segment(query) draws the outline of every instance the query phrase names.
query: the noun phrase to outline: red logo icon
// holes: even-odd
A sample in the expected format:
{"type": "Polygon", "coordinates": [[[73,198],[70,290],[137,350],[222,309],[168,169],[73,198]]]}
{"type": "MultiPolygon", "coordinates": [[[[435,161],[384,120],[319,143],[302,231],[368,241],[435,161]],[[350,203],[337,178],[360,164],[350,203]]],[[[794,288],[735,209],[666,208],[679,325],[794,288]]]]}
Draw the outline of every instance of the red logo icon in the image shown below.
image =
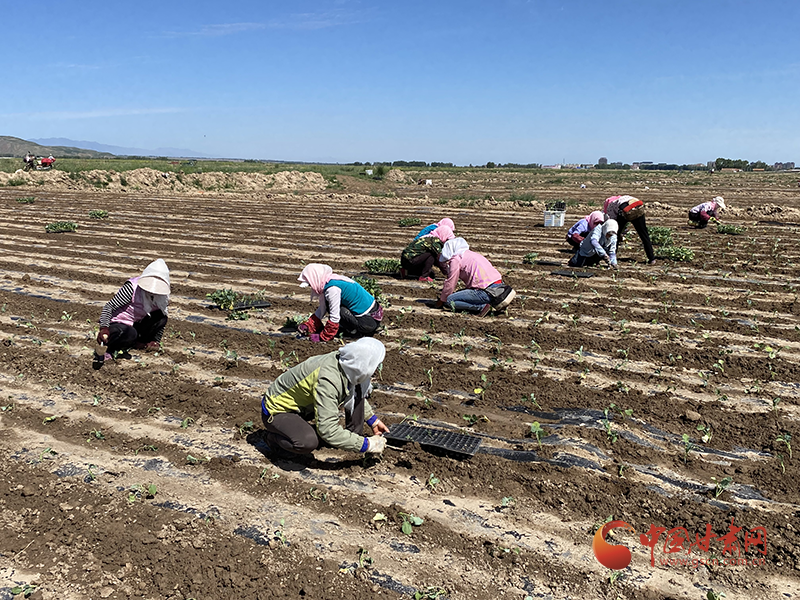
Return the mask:
{"type": "Polygon", "coordinates": [[[629,524],[623,521],[611,521],[600,527],[595,534],[593,539],[592,548],[596,558],[603,566],[615,570],[621,570],[626,568],[631,562],[631,552],[627,547],[620,545],[613,545],[606,542],[605,537],[610,530],[617,528],[625,528],[634,533],[636,533],[635,529],[629,524]]]}

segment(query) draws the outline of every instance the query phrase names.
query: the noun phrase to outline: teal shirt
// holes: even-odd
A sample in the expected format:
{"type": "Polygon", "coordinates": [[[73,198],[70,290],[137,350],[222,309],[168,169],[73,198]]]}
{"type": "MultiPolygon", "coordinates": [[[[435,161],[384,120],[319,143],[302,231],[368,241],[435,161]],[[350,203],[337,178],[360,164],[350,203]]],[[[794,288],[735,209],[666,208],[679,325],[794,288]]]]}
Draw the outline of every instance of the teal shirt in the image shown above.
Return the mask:
{"type": "Polygon", "coordinates": [[[361,315],[367,312],[375,302],[375,298],[366,291],[359,283],[340,280],[330,280],[325,286],[325,290],[334,287],[339,288],[341,295],[340,305],[348,309],[355,315],[361,315]]]}

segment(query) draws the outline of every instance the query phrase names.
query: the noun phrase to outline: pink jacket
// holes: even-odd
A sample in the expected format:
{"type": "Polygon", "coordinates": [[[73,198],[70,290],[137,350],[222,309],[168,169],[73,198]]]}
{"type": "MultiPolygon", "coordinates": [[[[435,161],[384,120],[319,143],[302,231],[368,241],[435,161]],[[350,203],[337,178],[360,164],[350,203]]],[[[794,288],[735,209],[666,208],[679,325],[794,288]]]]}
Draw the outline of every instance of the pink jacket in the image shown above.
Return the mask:
{"type": "Polygon", "coordinates": [[[128,280],[133,285],[133,297],[131,302],[123,308],[117,310],[112,316],[111,323],[122,323],[131,326],[145,318],[147,315],[143,301],[142,294],[139,290],[138,283],[139,277],[135,277],[128,280]]]}
{"type": "Polygon", "coordinates": [[[441,263],[448,275],[439,298],[443,303],[455,291],[458,280],[462,280],[468,289],[485,289],[491,284],[500,282],[502,278],[500,274],[483,255],[467,249],[463,254],[454,256],[448,263],[441,263]]]}

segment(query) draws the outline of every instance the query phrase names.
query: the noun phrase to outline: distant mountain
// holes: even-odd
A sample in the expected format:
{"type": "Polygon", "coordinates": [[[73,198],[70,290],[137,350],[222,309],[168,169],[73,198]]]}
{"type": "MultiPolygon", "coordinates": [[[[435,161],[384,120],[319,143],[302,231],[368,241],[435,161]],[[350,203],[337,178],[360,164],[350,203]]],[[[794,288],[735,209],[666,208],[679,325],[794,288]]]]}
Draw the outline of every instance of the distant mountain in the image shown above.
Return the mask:
{"type": "Polygon", "coordinates": [[[39,156],[53,155],[58,158],[112,158],[113,154],[87,149],[57,145],[41,145],[33,142],[10,136],[0,136],[0,156],[22,157],[29,152],[31,152],[39,156]]]}
{"type": "Polygon", "coordinates": [[[119,156],[156,156],[190,158],[212,158],[209,156],[192,150],[176,148],[159,148],[152,150],[114,146],[90,141],[78,141],[65,138],[46,138],[44,139],[33,139],[32,141],[45,145],[68,146],[108,153],[119,156]]]}

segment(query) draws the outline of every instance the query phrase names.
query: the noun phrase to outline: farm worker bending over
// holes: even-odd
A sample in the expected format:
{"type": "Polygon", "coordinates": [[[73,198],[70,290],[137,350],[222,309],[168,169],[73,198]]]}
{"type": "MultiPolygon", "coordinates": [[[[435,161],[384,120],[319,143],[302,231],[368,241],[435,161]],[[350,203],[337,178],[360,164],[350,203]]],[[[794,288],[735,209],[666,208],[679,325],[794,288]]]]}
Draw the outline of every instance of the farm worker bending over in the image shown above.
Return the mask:
{"type": "Polygon", "coordinates": [[[616,251],[618,224],[616,220],[609,220],[604,223],[596,225],[591,232],[581,243],[575,254],[568,263],[569,267],[584,267],[593,266],[599,263],[602,258],[611,268],[617,269],[616,251]]]}
{"type": "Polygon", "coordinates": [[[653,249],[646,223],[644,206],[641,200],[629,195],[623,195],[607,198],[604,204],[603,210],[608,219],[613,219],[617,221],[619,225],[619,235],[620,241],[624,236],[625,230],[627,227],[628,223],[632,223],[640,238],[648,260],[649,265],[655,264],[655,258],[653,249]]]}
{"type": "Polygon", "coordinates": [[[710,201],[698,205],[690,209],[688,216],[689,220],[696,224],[697,228],[703,228],[707,227],[708,223],[712,218],[716,219],[718,216],[718,212],[726,209],[725,201],[722,196],[717,196],[710,201]]]}
{"type": "Polygon", "coordinates": [[[566,240],[573,248],[577,249],[585,237],[593,230],[596,225],[603,223],[605,216],[602,211],[593,211],[591,214],[581,219],[572,226],[567,233],[566,240]]]}
{"type": "Polygon", "coordinates": [[[95,368],[101,368],[104,360],[111,359],[116,351],[132,348],[149,351],[158,349],[167,320],[167,308],[170,292],[170,281],[169,270],[163,259],[157,259],[147,266],[141,276],[132,278],[125,282],[112,299],[104,305],[99,321],[100,328],[97,337],[97,343],[107,348],[103,357],[95,353],[94,360],[95,368]]]}
{"type": "Polygon", "coordinates": [[[400,274],[401,278],[412,277],[417,277],[419,281],[432,282],[432,270],[437,258],[441,253],[444,243],[453,238],[454,234],[452,228],[446,225],[438,225],[432,232],[415,239],[402,251],[400,274]]]}
{"type": "Polygon", "coordinates": [[[298,327],[299,332],[309,335],[312,342],[325,342],[334,338],[339,331],[352,337],[371,336],[376,332],[383,317],[383,309],[373,296],[368,293],[359,283],[347,277],[334,274],[331,267],[323,264],[311,263],[305,267],[298,278],[302,287],[311,287],[311,300],[318,299],[319,304],[315,313],[304,323],[298,327]],[[323,327],[322,318],[329,314],[328,322],[323,327]]]}
{"type": "Polygon", "coordinates": [[[449,227],[452,231],[456,231],[455,230],[454,222],[448,218],[444,218],[436,223],[429,225],[421,230],[414,238],[417,239],[431,233],[439,226],[443,225],[449,227]]]}
{"type": "Polygon", "coordinates": [[[372,389],[370,379],[385,357],[385,348],[380,341],[370,338],[363,338],[344,346],[340,350],[311,358],[291,368],[279,376],[262,397],[262,420],[268,446],[299,454],[310,454],[323,443],[339,449],[365,453],[381,453],[384,449],[387,441],[382,435],[390,430],[375,414],[367,401],[372,389]],[[365,421],[372,429],[373,435],[369,437],[362,436],[365,421]],[[339,422],[340,405],[344,405],[345,428],[339,422]],[[315,427],[310,424],[311,420],[315,420],[315,427]]]}
{"type": "Polygon", "coordinates": [[[503,283],[501,275],[484,256],[470,250],[467,242],[462,238],[455,238],[445,243],[439,260],[448,275],[436,305],[437,309],[446,305],[454,310],[474,312],[482,317],[487,315],[493,307],[498,312],[506,308],[517,294],[511,287],[503,283]],[[459,278],[467,289],[455,292],[459,278]]]}

